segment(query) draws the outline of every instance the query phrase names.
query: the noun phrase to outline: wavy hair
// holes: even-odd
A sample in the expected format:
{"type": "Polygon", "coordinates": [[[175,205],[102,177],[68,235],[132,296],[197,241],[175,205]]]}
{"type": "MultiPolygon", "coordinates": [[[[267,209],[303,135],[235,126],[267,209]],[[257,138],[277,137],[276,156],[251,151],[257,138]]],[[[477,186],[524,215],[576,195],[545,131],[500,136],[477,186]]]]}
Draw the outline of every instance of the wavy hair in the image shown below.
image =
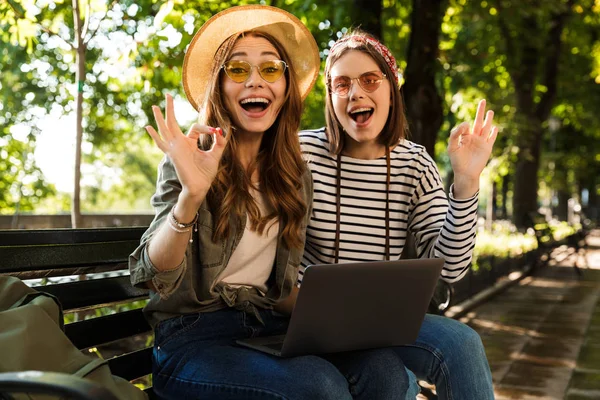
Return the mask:
{"type": "Polygon", "coordinates": [[[347,39],[349,37],[361,37],[376,40],[373,36],[359,29],[355,29],[346,33],[339,41],[345,41],[336,46],[328,55],[325,68],[326,90],[326,131],[330,145],[330,151],[334,154],[340,154],[344,148],[346,140],[343,128],[336,116],[332,101],[330,70],[338,60],[349,51],[360,51],[370,56],[377,64],[381,70],[388,78],[391,88],[391,105],[389,114],[385,125],[378,137],[378,142],[388,148],[396,145],[408,135],[408,127],[404,109],[404,104],[399,86],[395,84],[394,73],[382,55],[370,44],[366,41],[347,39]]]}
{"type": "MultiPolygon", "coordinates": [[[[240,223],[244,213],[247,213],[251,229],[262,234],[269,223],[279,219],[281,235],[287,248],[301,248],[304,244],[301,233],[301,228],[307,209],[307,205],[301,194],[302,180],[306,167],[301,155],[298,133],[302,109],[302,103],[297,80],[290,58],[284,48],[271,35],[258,31],[252,31],[231,36],[221,46],[215,56],[211,70],[211,76],[200,111],[199,122],[210,126],[221,127],[226,134],[230,135],[220,163],[219,170],[208,194],[209,207],[217,213],[213,238],[214,242],[229,237],[231,223],[240,223]],[[222,65],[228,59],[237,40],[245,35],[264,37],[275,47],[283,61],[287,63],[285,97],[274,124],[264,133],[257,158],[245,172],[238,156],[236,136],[233,130],[232,118],[225,105],[224,94],[221,89],[222,65]],[[249,177],[258,169],[260,190],[265,196],[266,206],[272,210],[268,215],[262,215],[259,208],[249,190],[254,187],[249,177]]],[[[209,135],[202,135],[200,145],[202,149],[210,148],[213,138],[209,135]]]]}

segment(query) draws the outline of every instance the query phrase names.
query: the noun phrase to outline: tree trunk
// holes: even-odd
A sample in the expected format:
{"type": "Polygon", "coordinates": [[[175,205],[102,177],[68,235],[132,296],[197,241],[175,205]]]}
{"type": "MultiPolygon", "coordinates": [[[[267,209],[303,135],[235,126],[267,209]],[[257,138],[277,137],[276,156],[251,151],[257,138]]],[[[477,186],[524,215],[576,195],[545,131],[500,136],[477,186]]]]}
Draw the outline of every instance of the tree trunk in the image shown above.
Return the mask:
{"type": "Polygon", "coordinates": [[[499,183],[496,181],[492,181],[492,198],[491,202],[492,210],[492,214],[493,220],[494,220],[498,219],[499,208],[498,203],[498,195],[499,183]]]}
{"type": "Polygon", "coordinates": [[[538,207],[537,201],[538,181],[538,175],[542,130],[541,123],[533,120],[528,123],[522,124],[518,142],[520,150],[517,156],[514,185],[513,208],[512,220],[516,227],[523,228],[530,225],[529,213],[537,211],[538,207]]]}
{"type": "Polygon", "coordinates": [[[499,1],[500,26],[506,46],[510,75],[515,87],[517,116],[519,131],[517,142],[520,150],[517,157],[513,203],[513,223],[521,229],[530,225],[528,214],[537,210],[538,175],[543,127],[544,122],[548,119],[556,97],[558,69],[562,43],[562,32],[575,0],[569,0],[551,16],[548,30],[544,31],[546,25],[538,20],[536,13],[530,13],[515,24],[523,29],[515,36],[508,25],[516,22],[504,19],[503,15],[511,15],[501,10],[503,2],[499,1]],[[544,93],[536,93],[536,85],[541,84],[547,88],[544,93]],[[545,39],[543,45],[538,42],[540,35],[545,39]]]}
{"type": "Polygon", "coordinates": [[[598,223],[600,220],[600,198],[598,195],[597,180],[598,179],[594,177],[591,181],[588,187],[588,204],[586,208],[585,206],[584,212],[588,218],[590,218],[598,223]]]}
{"type": "Polygon", "coordinates": [[[508,211],[507,207],[508,201],[508,192],[510,180],[510,174],[509,176],[508,174],[503,176],[502,181],[501,200],[500,211],[500,215],[497,217],[500,219],[504,219],[508,218],[508,211]]]}
{"type": "Polygon", "coordinates": [[[568,201],[570,197],[570,193],[563,189],[557,191],[558,203],[554,211],[554,214],[558,220],[563,221],[568,221],[568,217],[569,209],[568,201]]]}
{"type": "Polygon", "coordinates": [[[350,11],[351,19],[355,27],[359,25],[362,30],[367,32],[376,37],[377,39],[382,40],[382,34],[383,32],[381,22],[382,4],[382,0],[352,0],[352,7],[350,11]]]}
{"type": "Polygon", "coordinates": [[[411,16],[411,31],[407,57],[407,67],[404,75],[405,83],[402,89],[405,101],[410,132],[410,139],[424,146],[429,154],[435,158],[434,148],[438,133],[443,121],[443,110],[442,99],[438,92],[435,82],[439,44],[439,33],[442,19],[448,4],[445,0],[413,0],[413,8],[411,16]]]}
{"type": "Polygon", "coordinates": [[[495,211],[496,207],[495,203],[496,187],[496,183],[493,181],[491,186],[490,184],[488,196],[486,204],[485,219],[485,230],[491,231],[493,223],[495,219],[495,211]]]}
{"type": "Polygon", "coordinates": [[[71,220],[72,228],[78,228],[82,226],[82,220],[80,204],[81,159],[81,152],[83,131],[82,122],[83,112],[82,108],[83,102],[83,89],[85,78],[85,45],[83,35],[83,29],[80,8],[78,0],[73,0],[74,31],[76,36],[76,67],[77,65],[76,76],[77,91],[76,102],[76,136],[75,153],[74,176],[74,181],[71,210],[71,220]]]}

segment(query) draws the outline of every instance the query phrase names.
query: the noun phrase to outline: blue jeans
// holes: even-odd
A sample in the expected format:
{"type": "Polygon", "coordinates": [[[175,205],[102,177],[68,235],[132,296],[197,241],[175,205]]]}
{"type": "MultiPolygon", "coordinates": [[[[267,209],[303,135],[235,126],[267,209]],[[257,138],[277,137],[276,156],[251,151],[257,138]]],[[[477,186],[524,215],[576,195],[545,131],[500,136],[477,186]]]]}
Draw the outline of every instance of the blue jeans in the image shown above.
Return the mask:
{"type": "Polygon", "coordinates": [[[494,400],[494,395],[491,372],[480,337],[473,329],[458,321],[445,317],[427,314],[421,327],[418,338],[414,344],[394,348],[404,363],[418,378],[435,384],[439,399],[468,400],[494,400]]]}
{"type": "Polygon", "coordinates": [[[275,400],[328,399],[334,400],[357,399],[394,399],[415,398],[416,392],[408,393],[410,380],[414,391],[414,378],[409,380],[408,374],[396,350],[391,348],[350,352],[319,356],[312,355],[287,358],[280,358],[235,345],[235,339],[286,333],[289,318],[267,310],[259,310],[264,326],[255,317],[234,309],[225,309],[215,312],[184,315],[161,322],[156,328],[153,358],[153,386],[156,394],[163,399],[271,399],[275,400]]]}

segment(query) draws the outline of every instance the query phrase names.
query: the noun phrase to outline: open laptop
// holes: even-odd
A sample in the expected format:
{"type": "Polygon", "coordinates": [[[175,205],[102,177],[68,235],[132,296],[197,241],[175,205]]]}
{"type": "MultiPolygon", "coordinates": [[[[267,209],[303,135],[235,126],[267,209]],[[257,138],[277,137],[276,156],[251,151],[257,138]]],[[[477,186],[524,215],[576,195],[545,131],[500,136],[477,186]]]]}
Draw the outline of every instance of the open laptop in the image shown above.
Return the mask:
{"type": "Polygon", "coordinates": [[[313,265],[306,268],[302,283],[286,334],[237,340],[238,344],[281,357],[309,354],[329,353],[362,349],[403,345],[413,343],[416,339],[444,263],[443,259],[415,259],[405,260],[313,265]]]}

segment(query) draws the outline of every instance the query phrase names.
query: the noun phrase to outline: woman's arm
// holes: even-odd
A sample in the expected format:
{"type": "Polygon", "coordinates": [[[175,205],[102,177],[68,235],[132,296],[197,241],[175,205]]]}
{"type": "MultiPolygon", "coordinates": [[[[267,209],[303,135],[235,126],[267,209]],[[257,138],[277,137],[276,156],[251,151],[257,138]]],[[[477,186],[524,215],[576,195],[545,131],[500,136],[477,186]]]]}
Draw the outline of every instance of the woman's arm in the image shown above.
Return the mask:
{"type": "Polygon", "coordinates": [[[155,210],[155,219],[143,236],[140,245],[131,255],[129,261],[132,285],[149,287],[166,298],[175,290],[182,275],[185,253],[191,237],[193,227],[181,227],[178,223],[187,224],[195,220],[197,211],[204,200],[215,177],[226,142],[220,129],[194,124],[186,136],[181,131],[176,121],[172,96],[166,95],[166,119],[155,105],[153,111],[160,134],[150,125],[146,129],[159,148],[165,153],[165,157],[159,168],[156,192],[152,199],[152,204],[155,210]],[[212,134],[215,138],[213,147],[207,151],[198,150],[198,139],[201,134],[212,134]]]}
{"type": "Polygon", "coordinates": [[[476,117],[471,130],[468,123],[464,123],[453,129],[450,135],[448,149],[455,176],[448,204],[437,168],[431,159],[426,155],[429,167],[425,170],[413,199],[414,206],[410,220],[410,230],[415,234],[418,256],[440,257],[446,261],[442,272],[442,278],[448,281],[459,281],[466,273],[470,262],[475,244],[479,182],[480,175],[490,157],[492,148],[497,136],[497,129],[493,124],[493,111],[485,112],[485,100],[481,100],[478,106],[476,117]]]}
{"type": "Polygon", "coordinates": [[[192,232],[192,227],[181,228],[180,224],[189,224],[195,220],[198,209],[204,200],[217,173],[219,163],[226,142],[221,130],[197,124],[193,125],[187,136],[182,133],[175,118],[173,98],[167,94],[166,99],[166,120],[158,107],[154,106],[153,111],[160,134],[151,126],[145,127],[154,140],[156,144],[171,160],[175,171],[177,180],[181,183],[181,189],[171,214],[163,218],[162,224],[148,244],[148,254],[151,262],[158,271],[172,270],[182,263],[192,232]],[[215,138],[215,143],[212,149],[205,151],[198,149],[198,139],[201,134],[213,134],[215,138]]]}

